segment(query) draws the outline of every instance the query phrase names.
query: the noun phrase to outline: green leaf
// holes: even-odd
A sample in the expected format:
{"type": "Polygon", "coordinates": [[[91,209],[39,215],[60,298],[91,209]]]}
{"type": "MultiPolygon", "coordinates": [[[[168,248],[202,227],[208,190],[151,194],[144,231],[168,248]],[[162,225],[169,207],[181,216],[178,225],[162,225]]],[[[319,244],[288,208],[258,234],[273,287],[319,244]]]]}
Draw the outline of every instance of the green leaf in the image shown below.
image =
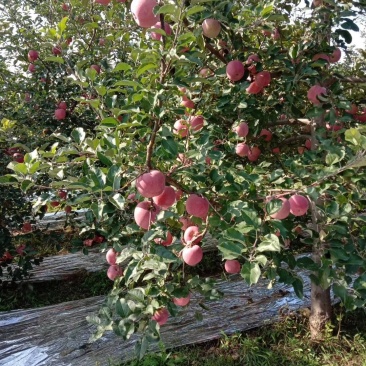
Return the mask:
{"type": "Polygon", "coordinates": [[[265,17],[269,15],[273,10],[274,9],[274,5],[272,4],[271,4],[267,6],[261,11],[261,17],[265,17]]]}
{"type": "Polygon", "coordinates": [[[100,124],[107,127],[115,127],[120,123],[113,117],[107,117],[102,120],[100,124]]]}
{"type": "Polygon", "coordinates": [[[65,62],[63,58],[62,57],[54,56],[49,56],[44,58],[44,61],[51,62],[55,62],[60,64],[64,64],[65,62]]]}
{"type": "Polygon", "coordinates": [[[341,29],[336,29],[336,31],[335,32],[341,36],[343,39],[344,37],[345,42],[348,44],[352,43],[352,36],[349,31],[341,29]]]}
{"type": "Polygon", "coordinates": [[[219,243],[218,248],[222,254],[224,259],[234,259],[238,258],[241,254],[243,249],[243,246],[239,244],[228,241],[228,242],[219,243]]]}
{"type": "Polygon", "coordinates": [[[174,138],[170,137],[167,137],[162,139],[162,146],[164,149],[166,151],[171,155],[175,157],[178,153],[178,146],[175,141],[174,138]]]}
{"type": "Polygon", "coordinates": [[[141,360],[144,356],[145,355],[148,348],[148,341],[145,335],[140,340],[136,342],[135,349],[135,354],[137,359],[141,360]]]}
{"type": "Polygon", "coordinates": [[[280,252],[281,250],[279,239],[276,235],[272,234],[268,234],[263,238],[265,238],[259,245],[257,249],[258,252],[271,251],[280,252]]]}
{"type": "Polygon", "coordinates": [[[79,127],[77,128],[75,128],[71,133],[72,138],[78,143],[79,143],[83,142],[86,136],[86,134],[83,128],[79,127]]]}
{"type": "Polygon", "coordinates": [[[107,167],[111,167],[113,164],[113,162],[106,156],[99,151],[97,153],[97,157],[98,157],[102,164],[106,165],[107,167]]]}
{"type": "Polygon", "coordinates": [[[58,28],[60,33],[60,37],[64,31],[65,31],[68,19],[68,17],[63,17],[61,21],[58,24],[58,28]]]}
{"type": "Polygon", "coordinates": [[[352,20],[348,18],[344,18],[343,20],[345,20],[341,25],[342,28],[344,29],[351,30],[357,32],[359,32],[359,27],[352,20]]]}
{"type": "Polygon", "coordinates": [[[266,211],[268,215],[272,215],[278,212],[282,207],[283,203],[281,200],[277,199],[273,199],[267,203],[266,206],[266,211]]]}
{"type": "Polygon", "coordinates": [[[121,194],[117,193],[115,195],[109,198],[109,201],[116,207],[121,210],[125,209],[124,208],[125,200],[123,196],[121,194]]]}
{"type": "Polygon", "coordinates": [[[113,70],[113,72],[122,71],[126,71],[132,69],[132,68],[129,64],[122,62],[121,62],[117,64],[113,70]]]}
{"type": "Polygon", "coordinates": [[[186,17],[188,17],[199,12],[201,12],[205,10],[206,8],[204,6],[200,5],[195,5],[195,6],[188,8],[187,7],[186,13],[186,17]]]}
{"type": "Polygon", "coordinates": [[[150,64],[144,64],[139,67],[136,72],[136,76],[138,77],[142,75],[144,73],[149,70],[156,69],[157,69],[157,65],[152,63],[148,63],[150,64]]]}
{"type": "Polygon", "coordinates": [[[24,180],[21,184],[21,189],[24,193],[25,192],[33,186],[35,184],[32,181],[28,180],[24,180]]]}
{"type": "Polygon", "coordinates": [[[303,299],[303,283],[301,279],[299,278],[295,278],[294,282],[292,284],[293,287],[296,295],[301,299],[303,299]]]}
{"type": "Polygon", "coordinates": [[[253,263],[247,262],[242,266],[241,271],[241,275],[247,283],[251,285],[257,283],[260,277],[261,273],[260,267],[257,263],[253,263]]]}

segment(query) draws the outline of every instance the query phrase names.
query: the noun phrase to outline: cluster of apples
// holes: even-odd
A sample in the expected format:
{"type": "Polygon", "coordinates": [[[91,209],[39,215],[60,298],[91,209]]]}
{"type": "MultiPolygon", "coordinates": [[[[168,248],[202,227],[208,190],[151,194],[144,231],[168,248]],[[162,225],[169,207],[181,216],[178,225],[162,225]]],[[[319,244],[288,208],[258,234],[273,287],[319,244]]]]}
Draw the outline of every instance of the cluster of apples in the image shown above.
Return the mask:
{"type": "Polygon", "coordinates": [[[190,116],[187,120],[183,119],[180,119],[175,122],[173,128],[173,132],[182,138],[187,136],[190,130],[194,133],[199,131],[203,128],[204,124],[204,120],[203,116],[199,115],[195,115],[197,116],[190,116]]]}
{"type": "Polygon", "coordinates": [[[271,218],[279,220],[282,220],[288,217],[290,213],[296,216],[302,216],[306,214],[309,208],[309,202],[307,198],[303,196],[298,194],[294,194],[288,199],[282,197],[278,198],[283,202],[281,208],[275,213],[270,215],[271,218]]]}
{"type": "Polygon", "coordinates": [[[54,113],[54,116],[56,120],[62,120],[66,118],[67,108],[67,103],[63,101],[62,101],[58,104],[57,108],[54,113]]]}
{"type": "Polygon", "coordinates": [[[312,61],[316,61],[317,60],[322,59],[329,63],[336,63],[341,59],[342,55],[342,53],[340,49],[339,48],[335,48],[333,52],[329,55],[324,53],[319,53],[313,56],[312,61]]]}

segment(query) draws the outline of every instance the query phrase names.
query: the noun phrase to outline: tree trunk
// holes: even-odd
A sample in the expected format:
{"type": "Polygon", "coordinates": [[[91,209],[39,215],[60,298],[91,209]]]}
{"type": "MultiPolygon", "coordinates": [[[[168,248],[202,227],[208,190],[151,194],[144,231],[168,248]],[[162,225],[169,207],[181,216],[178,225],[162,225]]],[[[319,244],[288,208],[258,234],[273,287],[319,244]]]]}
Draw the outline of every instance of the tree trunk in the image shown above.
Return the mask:
{"type": "MultiPolygon", "coordinates": [[[[326,328],[326,324],[330,322],[332,317],[332,307],[330,293],[330,287],[324,289],[313,282],[311,284],[311,314],[309,320],[311,340],[323,340],[324,338],[326,328]]],[[[318,248],[316,248],[313,254],[313,261],[320,264],[320,257],[318,248]]]]}

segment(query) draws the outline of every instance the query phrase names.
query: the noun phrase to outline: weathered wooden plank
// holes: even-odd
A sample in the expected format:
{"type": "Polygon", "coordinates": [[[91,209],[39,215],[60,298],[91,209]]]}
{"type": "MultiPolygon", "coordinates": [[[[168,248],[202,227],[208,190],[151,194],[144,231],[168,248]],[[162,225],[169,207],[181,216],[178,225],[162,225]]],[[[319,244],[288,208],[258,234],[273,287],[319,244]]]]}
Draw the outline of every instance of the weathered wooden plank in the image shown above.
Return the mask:
{"type": "MultiPolygon", "coordinates": [[[[136,341],[136,336],[125,342],[111,333],[92,344],[88,344],[88,339],[94,328],[86,322],[85,317],[95,312],[103,301],[103,296],[60,304],[38,309],[13,311],[6,313],[0,313],[0,366],[101,366],[108,365],[108,358],[115,360],[127,360],[134,357],[133,349],[136,341]]],[[[223,300],[207,302],[210,311],[205,311],[198,305],[201,295],[193,295],[190,306],[184,309],[179,317],[170,319],[167,324],[162,327],[162,339],[168,348],[202,342],[220,337],[222,331],[229,334],[254,328],[266,323],[276,321],[282,308],[291,311],[309,305],[310,284],[306,274],[302,273],[304,281],[304,300],[298,299],[290,286],[277,284],[269,291],[266,284],[263,280],[256,286],[252,288],[245,284],[239,276],[232,277],[230,281],[221,281],[217,287],[226,294],[223,300]],[[204,321],[196,321],[194,315],[197,310],[203,311],[204,315],[204,321]]]]}
{"type": "MultiPolygon", "coordinates": [[[[46,257],[40,265],[33,268],[30,272],[30,278],[25,279],[25,281],[34,283],[47,281],[62,280],[79,273],[91,273],[105,270],[106,271],[109,265],[107,263],[105,257],[105,253],[102,253],[94,251],[90,251],[88,255],[84,255],[83,252],[46,257]]],[[[217,245],[217,241],[209,237],[203,249],[206,252],[214,250],[217,245]]],[[[10,279],[3,275],[0,279],[5,280],[10,279]]],[[[125,265],[122,262],[122,267],[125,265]]],[[[98,250],[97,248],[92,250],[98,250]]]]}

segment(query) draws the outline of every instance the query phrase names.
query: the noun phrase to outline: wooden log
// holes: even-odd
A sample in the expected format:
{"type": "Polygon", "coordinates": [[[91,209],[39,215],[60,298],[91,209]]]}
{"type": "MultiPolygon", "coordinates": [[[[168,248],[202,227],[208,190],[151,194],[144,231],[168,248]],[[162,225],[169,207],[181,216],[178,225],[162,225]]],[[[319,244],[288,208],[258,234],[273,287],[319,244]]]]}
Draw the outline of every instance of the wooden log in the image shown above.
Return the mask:
{"type": "MultiPolygon", "coordinates": [[[[0,314],[0,366],[7,366],[107,366],[109,359],[115,361],[125,361],[134,357],[134,347],[137,337],[133,336],[130,340],[124,341],[113,334],[109,333],[94,343],[88,343],[89,337],[95,328],[86,322],[85,317],[96,312],[105,299],[101,297],[96,297],[35,309],[14,311],[0,314]]],[[[170,318],[167,324],[161,328],[162,339],[168,349],[169,348],[207,341],[220,337],[222,333],[230,334],[251,329],[278,320],[281,312],[293,311],[309,305],[310,287],[309,279],[305,272],[300,273],[304,280],[304,300],[297,299],[291,286],[280,284],[276,284],[268,291],[266,281],[261,281],[253,288],[249,286],[237,275],[233,276],[228,280],[219,282],[218,287],[225,295],[222,300],[206,302],[210,309],[209,311],[203,310],[197,303],[202,300],[199,294],[193,294],[190,306],[181,310],[181,314],[176,318],[170,318]],[[196,311],[203,311],[204,321],[197,321],[194,316],[196,311]]],[[[151,350],[157,349],[156,344],[151,350]]]]}
{"type": "MultiPolygon", "coordinates": [[[[24,282],[29,282],[33,283],[40,282],[62,280],[66,280],[71,276],[76,275],[79,273],[92,273],[107,270],[109,266],[105,258],[105,253],[96,252],[97,249],[93,249],[93,251],[89,251],[89,255],[84,255],[83,252],[46,257],[39,266],[35,266],[30,272],[30,277],[25,279],[24,282]]],[[[217,241],[212,238],[211,236],[207,235],[207,239],[204,247],[203,248],[204,252],[208,252],[217,248],[217,241]]],[[[1,280],[9,280],[9,278],[5,276],[0,277],[1,280]]],[[[121,264],[122,268],[129,261],[127,260],[121,264]]]]}

